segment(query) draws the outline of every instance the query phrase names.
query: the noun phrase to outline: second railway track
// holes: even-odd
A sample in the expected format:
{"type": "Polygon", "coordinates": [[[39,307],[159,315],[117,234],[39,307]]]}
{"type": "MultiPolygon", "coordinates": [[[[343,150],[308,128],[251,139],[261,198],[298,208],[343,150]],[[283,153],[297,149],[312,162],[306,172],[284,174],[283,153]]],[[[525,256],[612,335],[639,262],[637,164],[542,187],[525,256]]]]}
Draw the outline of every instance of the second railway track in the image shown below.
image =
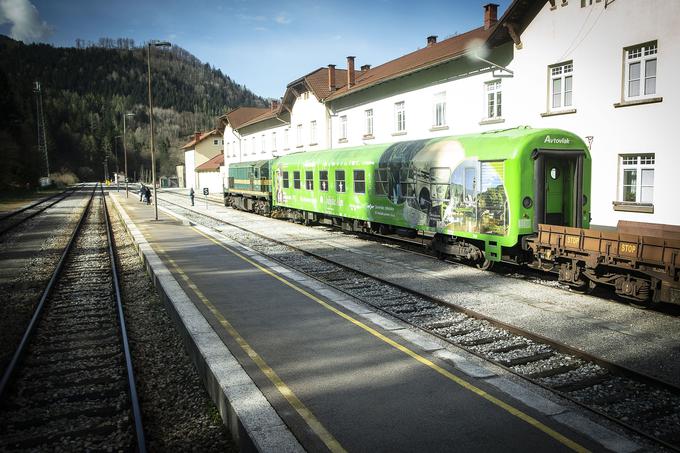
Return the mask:
{"type": "Polygon", "coordinates": [[[122,314],[110,228],[103,194],[95,196],[94,192],[82,221],[52,279],[51,287],[46,289],[29,328],[3,377],[0,387],[0,449],[7,450],[130,450],[144,450],[144,441],[122,314]]]}
{"type": "MultiPolygon", "coordinates": [[[[504,368],[508,371],[598,414],[664,447],[680,452],[680,390],[675,386],[588,354],[560,343],[494,320],[467,309],[444,302],[347,267],[323,257],[200,213],[186,210],[191,219],[210,227],[219,227],[223,234],[279,262],[322,282],[406,323],[504,368]]],[[[185,207],[163,200],[183,209],[185,207]]]]}

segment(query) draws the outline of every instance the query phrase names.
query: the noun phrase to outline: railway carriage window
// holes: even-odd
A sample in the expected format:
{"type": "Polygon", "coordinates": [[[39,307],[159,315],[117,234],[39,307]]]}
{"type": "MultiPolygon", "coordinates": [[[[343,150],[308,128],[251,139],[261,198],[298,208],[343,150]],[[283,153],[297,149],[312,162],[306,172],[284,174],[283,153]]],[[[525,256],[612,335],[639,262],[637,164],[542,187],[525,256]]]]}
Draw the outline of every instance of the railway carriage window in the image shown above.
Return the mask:
{"type": "Polygon", "coordinates": [[[283,184],[283,188],[289,188],[289,172],[287,171],[283,171],[282,174],[283,184]]]}
{"type": "Polygon", "coordinates": [[[415,199],[416,189],[416,180],[415,175],[412,169],[402,168],[400,171],[400,186],[402,196],[407,199],[415,199]]]}
{"type": "Polygon", "coordinates": [[[313,178],[313,171],[305,171],[305,184],[306,190],[312,190],[314,189],[313,178]]]}
{"type": "Polygon", "coordinates": [[[345,180],[345,171],[343,170],[336,170],[335,173],[335,188],[336,192],[342,193],[346,191],[345,180]]]}
{"type": "Polygon", "coordinates": [[[375,169],[375,191],[376,195],[388,196],[389,190],[389,169],[375,169]]]}
{"type": "Polygon", "coordinates": [[[430,193],[431,200],[434,202],[442,202],[450,200],[450,182],[451,172],[450,168],[431,168],[430,171],[431,182],[430,193]]]}
{"type": "Polygon", "coordinates": [[[353,170],[354,188],[355,193],[363,194],[366,192],[365,175],[365,170],[353,170]]]}
{"type": "Polygon", "coordinates": [[[323,191],[328,191],[328,171],[324,170],[320,170],[319,172],[320,190],[323,191]]]}
{"type": "Polygon", "coordinates": [[[301,185],[300,184],[300,171],[294,171],[293,174],[293,185],[294,189],[300,189],[301,185]]]}
{"type": "Polygon", "coordinates": [[[504,161],[488,161],[480,163],[480,190],[477,199],[478,228],[480,233],[500,235],[505,235],[507,232],[508,216],[507,203],[504,186],[504,161]]]}

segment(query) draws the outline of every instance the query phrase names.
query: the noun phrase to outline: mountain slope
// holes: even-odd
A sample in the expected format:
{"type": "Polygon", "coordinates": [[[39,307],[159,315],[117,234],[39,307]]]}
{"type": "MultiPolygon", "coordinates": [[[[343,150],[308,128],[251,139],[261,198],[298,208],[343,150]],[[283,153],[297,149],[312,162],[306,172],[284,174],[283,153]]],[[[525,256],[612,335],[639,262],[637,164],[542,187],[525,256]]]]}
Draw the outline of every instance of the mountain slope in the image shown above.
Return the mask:
{"type": "MultiPolygon", "coordinates": [[[[83,48],[57,48],[44,44],[26,45],[0,35],[0,84],[8,88],[2,95],[2,103],[12,115],[0,121],[0,136],[6,141],[5,156],[11,167],[0,170],[0,181],[22,186],[27,182],[32,184],[45,171],[37,152],[37,132],[35,119],[36,101],[32,89],[34,80],[41,82],[51,169],[74,171],[81,179],[102,179],[106,160],[110,171],[122,166],[122,141],[115,137],[123,134],[122,112],[134,112],[127,120],[128,174],[132,176],[149,169],[149,147],[146,48],[125,46],[121,48],[94,46],[83,48]]],[[[266,106],[265,101],[208,64],[204,64],[184,49],[174,47],[169,49],[152,48],[152,84],[159,169],[161,174],[171,175],[183,157],[178,148],[194,130],[213,128],[217,116],[236,106],[266,106]]]]}

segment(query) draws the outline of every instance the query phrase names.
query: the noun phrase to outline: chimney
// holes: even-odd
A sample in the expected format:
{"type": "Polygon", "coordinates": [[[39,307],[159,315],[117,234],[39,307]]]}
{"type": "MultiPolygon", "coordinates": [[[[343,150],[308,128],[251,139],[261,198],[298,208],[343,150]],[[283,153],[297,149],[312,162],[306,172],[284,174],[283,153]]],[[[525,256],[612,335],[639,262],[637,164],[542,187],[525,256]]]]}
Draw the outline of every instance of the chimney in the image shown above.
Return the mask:
{"type": "Polygon", "coordinates": [[[354,64],[355,56],[348,56],[347,59],[347,84],[348,88],[351,88],[355,83],[355,71],[354,64]]]}
{"type": "Polygon", "coordinates": [[[278,109],[279,105],[279,101],[277,100],[272,100],[271,103],[271,110],[274,111],[278,109]]]}
{"type": "Polygon", "coordinates": [[[487,30],[493,26],[497,21],[497,11],[498,5],[496,4],[490,3],[484,6],[485,11],[484,14],[484,29],[487,30]]]}
{"type": "Polygon", "coordinates": [[[202,134],[201,132],[195,132],[194,141],[195,139],[195,143],[196,145],[199,141],[202,134]]]}
{"type": "Polygon", "coordinates": [[[437,36],[435,35],[431,35],[427,37],[427,47],[431,47],[433,45],[437,43],[437,36]]]}
{"type": "Polygon", "coordinates": [[[336,82],[335,65],[333,64],[329,64],[328,67],[328,87],[331,92],[336,90],[336,82]]]}
{"type": "Polygon", "coordinates": [[[362,65],[360,69],[362,70],[360,71],[368,71],[371,67],[371,65],[369,64],[365,64],[363,65],[362,65]]]}

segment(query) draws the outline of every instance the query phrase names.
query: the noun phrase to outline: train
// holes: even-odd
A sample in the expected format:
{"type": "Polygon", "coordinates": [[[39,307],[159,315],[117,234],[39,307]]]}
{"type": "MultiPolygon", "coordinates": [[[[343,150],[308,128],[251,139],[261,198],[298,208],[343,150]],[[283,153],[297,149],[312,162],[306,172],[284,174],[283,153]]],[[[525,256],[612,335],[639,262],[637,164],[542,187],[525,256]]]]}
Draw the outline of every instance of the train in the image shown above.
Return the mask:
{"type": "Polygon", "coordinates": [[[244,211],[306,223],[327,223],[345,230],[411,237],[423,234],[431,238],[431,252],[442,258],[453,258],[487,270],[496,262],[508,262],[557,273],[559,280],[573,287],[590,289],[599,284],[612,286],[620,296],[642,303],[661,302],[680,303],[678,276],[680,267],[680,233],[670,226],[646,229],[644,235],[630,235],[636,226],[630,223],[626,232],[605,232],[590,229],[591,155],[581,137],[561,129],[534,129],[527,126],[479,133],[330,150],[294,153],[272,159],[229,164],[228,179],[224,194],[225,204],[244,211]]]}

